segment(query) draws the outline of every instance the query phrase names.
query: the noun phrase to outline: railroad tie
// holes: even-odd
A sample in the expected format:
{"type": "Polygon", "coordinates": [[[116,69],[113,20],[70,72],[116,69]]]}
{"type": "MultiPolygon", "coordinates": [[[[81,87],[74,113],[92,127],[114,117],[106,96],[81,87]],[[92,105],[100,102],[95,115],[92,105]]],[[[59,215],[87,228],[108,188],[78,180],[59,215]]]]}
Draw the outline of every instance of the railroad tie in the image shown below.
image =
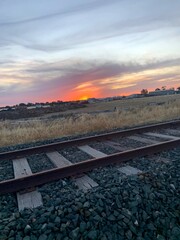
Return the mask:
{"type": "Polygon", "coordinates": [[[155,137],[169,140],[176,140],[180,138],[178,137],[173,136],[162,134],[150,132],[146,133],[143,134],[145,135],[155,137]]]}
{"type": "MultiPolygon", "coordinates": [[[[95,181],[88,176],[86,175],[85,175],[78,177],[78,176],[74,178],[75,183],[78,187],[78,188],[83,190],[84,191],[88,191],[86,190],[90,189],[94,187],[97,187],[98,185],[95,181]]],[[[46,154],[50,160],[55,166],[55,167],[60,168],[67,166],[72,165],[72,163],[59,153],[56,151],[52,152],[50,152],[46,154]]]]}
{"type": "MultiPolygon", "coordinates": [[[[18,207],[19,211],[23,210],[25,208],[35,208],[39,206],[43,205],[42,198],[41,194],[36,190],[32,189],[27,189],[27,190],[20,192],[16,193],[17,197],[18,207]]],[[[15,178],[19,178],[24,177],[30,175],[32,175],[32,171],[31,171],[30,167],[26,158],[23,158],[19,159],[13,160],[13,166],[15,178]]]]}
{"type": "Polygon", "coordinates": [[[176,135],[180,136],[180,130],[174,129],[165,129],[165,132],[169,134],[175,135],[176,137],[176,135]]]}
{"type": "Polygon", "coordinates": [[[128,165],[129,166],[125,166],[117,169],[119,170],[117,171],[121,171],[120,172],[125,174],[128,175],[136,175],[142,173],[142,171],[136,168],[132,167],[128,165]]]}
{"type": "Polygon", "coordinates": [[[92,179],[87,175],[84,175],[84,176],[76,178],[75,181],[76,185],[81,189],[84,191],[88,191],[87,190],[98,186],[98,184],[92,179]]]}
{"type": "Polygon", "coordinates": [[[128,151],[130,148],[123,146],[122,147],[119,143],[112,141],[108,140],[108,141],[103,142],[104,144],[117,150],[121,152],[126,151],[128,151]]]}
{"type": "Polygon", "coordinates": [[[160,143],[158,141],[146,138],[138,136],[130,136],[126,138],[137,141],[142,143],[151,144],[155,144],[160,143]]]}
{"type": "Polygon", "coordinates": [[[79,149],[91,156],[95,158],[99,158],[107,156],[108,155],[95,149],[87,145],[83,145],[83,146],[78,147],[79,149]]]}

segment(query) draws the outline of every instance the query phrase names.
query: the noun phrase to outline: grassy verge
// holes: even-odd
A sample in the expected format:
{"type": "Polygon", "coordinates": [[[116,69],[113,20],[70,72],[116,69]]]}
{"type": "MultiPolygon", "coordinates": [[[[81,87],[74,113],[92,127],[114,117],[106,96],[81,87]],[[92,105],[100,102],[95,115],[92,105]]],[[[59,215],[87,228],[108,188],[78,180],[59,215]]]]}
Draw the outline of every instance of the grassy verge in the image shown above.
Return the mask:
{"type": "Polygon", "coordinates": [[[132,127],[145,124],[154,123],[176,119],[180,117],[180,100],[179,98],[172,101],[168,101],[162,105],[153,106],[133,107],[126,110],[118,110],[115,112],[105,113],[95,114],[97,115],[83,113],[66,118],[53,120],[28,121],[22,122],[12,122],[14,123],[8,121],[0,122],[0,146],[6,146],[37,141],[42,140],[61,137],[71,135],[81,134],[93,132],[98,131],[110,130],[116,128],[132,127]]]}

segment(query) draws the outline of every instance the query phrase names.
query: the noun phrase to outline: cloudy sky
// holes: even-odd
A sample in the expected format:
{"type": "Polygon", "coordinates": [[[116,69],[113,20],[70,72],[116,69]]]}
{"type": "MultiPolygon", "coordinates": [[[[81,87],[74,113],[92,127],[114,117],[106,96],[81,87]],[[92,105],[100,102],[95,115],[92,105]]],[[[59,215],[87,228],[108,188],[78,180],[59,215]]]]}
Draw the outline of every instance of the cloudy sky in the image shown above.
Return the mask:
{"type": "Polygon", "coordinates": [[[166,0],[62,0],[0,0],[0,106],[16,104],[22,102],[37,102],[57,100],[70,100],[121,95],[139,92],[143,88],[150,90],[163,86],[172,87],[180,86],[180,16],[179,12],[180,6],[180,0],[170,1],[166,0]]]}

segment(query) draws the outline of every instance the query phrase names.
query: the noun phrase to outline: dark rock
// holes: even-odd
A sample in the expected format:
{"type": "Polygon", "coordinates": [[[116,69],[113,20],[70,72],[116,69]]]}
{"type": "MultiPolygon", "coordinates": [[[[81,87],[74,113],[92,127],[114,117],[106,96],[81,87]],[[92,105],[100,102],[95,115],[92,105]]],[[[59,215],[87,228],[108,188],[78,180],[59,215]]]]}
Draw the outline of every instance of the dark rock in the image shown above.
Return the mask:
{"type": "Polygon", "coordinates": [[[38,240],[46,240],[47,239],[47,235],[45,234],[43,234],[39,236],[38,240]]]}
{"type": "Polygon", "coordinates": [[[38,223],[42,223],[42,224],[47,222],[47,221],[46,217],[42,217],[44,216],[40,217],[40,220],[39,218],[38,223]]]}
{"type": "Polygon", "coordinates": [[[91,215],[91,212],[86,210],[85,210],[84,214],[87,218],[88,217],[91,215]]]}
{"type": "Polygon", "coordinates": [[[108,239],[109,240],[114,240],[113,236],[111,232],[107,232],[105,233],[108,239]]]}
{"type": "Polygon", "coordinates": [[[132,233],[129,229],[125,234],[127,238],[127,239],[132,240],[132,233]]]}
{"type": "Polygon", "coordinates": [[[26,236],[22,239],[25,240],[31,240],[30,236],[26,236]]]}
{"type": "Polygon", "coordinates": [[[178,227],[173,227],[172,231],[172,235],[180,237],[180,228],[178,227]]]}
{"type": "Polygon", "coordinates": [[[165,240],[165,239],[162,235],[158,235],[157,238],[157,240],[165,240]]]}
{"type": "Polygon", "coordinates": [[[15,221],[11,221],[7,226],[11,228],[14,228],[17,224],[17,222],[15,221]]]}
{"type": "Polygon", "coordinates": [[[9,238],[14,236],[15,235],[15,231],[13,230],[11,230],[8,237],[9,237],[9,238]]]}
{"type": "Polygon", "coordinates": [[[47,223],[44,223],[41,228],[41,231],[44,232],[47,230],[47,223]]]}
{"type": "Polygon", "coordinates": [[[54,240],[55,238],[54,234],[52,232],[50,235],[49,233],[47,240],[54,240]]]}
{"type": "Polygon", "coordinates": [[[89,235],[87,235],[89,239],[96,240],[98,235],[96,230],[92,230],[87,234],[89,235]]]}
{"type": "Polygon", "coordinates": [[[116,220],[115,216],[111,214],[108,218],[108,220],[112,221],[116,221],[116,220]]]}
{"type": "Polygon", "coordinates": [[[33,240],[37,240],[38,238],[34,235],[30,235],[30,239],[33,240]]]}
{"type": "Polygon", "coordinates": [[[25,229],[24,230],[25,235],[30,233],[31,229],[31,226],[30,225],[26,225],[25,229]]]}
{"type": "Polygon", "coordinates": [[[7,235],[4,235],[4,234],[0,236],[0,240],[7,240],[8,239],[7,235]]]}
{"type": "Polygon", "coordinates": [[[77,228],[70,232],[69,236],[73,239],[76,239],[78,237],[79,231],[79,227],[77,227],[77,228]]]}
{"type": "Polygon", "coordinates": [[[87,227],[85,222],[81,222],[80,225],[80,232],[82,233],[86,230],[86,226],[87,227]]]}
{"type": "Polygon", "coordinates": [[[152,231],[156,230],[156,229],[153,224],[154,223],[149,223],[147,226],[148,229],[152,231]]]}
{"type": "Polygon", "coordinates": [[[139,205],[138,201],[131,201],[133,202],[129,202],[131,203],[129,204],[131,208],[136,207],[139,205]]]}
{"type": "Polygon", "coordinates": [[[61,220],[60,217],[57,216],[54,221],[56,223],[60,224],[61,220]]]}
{"type": "Polygon", "coordinates": [[[101,218],[98,214],[93,217],[94,220],[99,222],[100,220],[101,222],[101,218]]]}
{"type": "Polygon", "coordinates": [[[90,207],[90,203],[89,202],[85,202],[83,206],[85,208],[89,208],[90,207]]]}

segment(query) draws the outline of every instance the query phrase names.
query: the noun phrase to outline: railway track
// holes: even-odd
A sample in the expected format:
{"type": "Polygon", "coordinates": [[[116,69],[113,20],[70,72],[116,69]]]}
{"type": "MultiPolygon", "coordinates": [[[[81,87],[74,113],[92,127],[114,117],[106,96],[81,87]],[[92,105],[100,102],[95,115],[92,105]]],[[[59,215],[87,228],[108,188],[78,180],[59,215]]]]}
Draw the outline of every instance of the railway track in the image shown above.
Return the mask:
{"type": "MultiPolygon", "coordinates": [[[[68,177],[73,177],[76,185],[85,192],[90,188],[99,186],[96,182],[86,174],[90,171],[96,168],[126,162],[132,159],[151,155],[180,146],[180,120],[158,124],[157,124],[116,132],[84,138],[51,144],[25,149],[1,153],[0,154],[0,162],[9,162],[13,165],[14,175],[14,179],[4,180],[0,182],[0,194],[15,193],[17,194],[18,205],[20,211],[26,207],[36,207],[43,204],[42,199],[37,187],[56,180],[68,177]],[[33,173],[29,163],[29,157],[35,154],[44,154],[45,158],[54,166],[51,169],[33,173]],[[89,156],[89,160],[73,163],[66,158],[65,154],[68,148],[75,148],[89,156]],[[105,153],[102,149],[107,147],[112,150],[112,154],[105,153]]],[[[127,166],[123,167],[116,166],[118,170],[128,175],[131,174],[141,174],[141,170],[127,166]]]]}

